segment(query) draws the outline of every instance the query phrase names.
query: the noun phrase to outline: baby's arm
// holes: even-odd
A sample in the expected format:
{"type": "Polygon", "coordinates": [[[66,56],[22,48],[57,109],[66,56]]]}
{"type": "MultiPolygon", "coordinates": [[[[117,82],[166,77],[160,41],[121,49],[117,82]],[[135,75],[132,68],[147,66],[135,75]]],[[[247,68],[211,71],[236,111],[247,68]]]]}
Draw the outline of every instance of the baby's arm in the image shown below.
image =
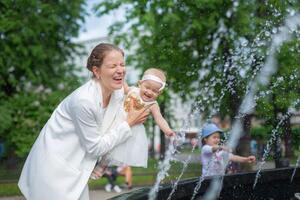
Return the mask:
{"type": "Polygon", "coordinates": [[[232,154],[231,155],[229,159],[234,162],[245,163],[254,163],[256,160],[255,156],[251,156],[245,157],[232,154]]]}
{"type": "Polygon", "coordinates": [[[165,134],[167,136],[174,136],[175,134],[175,133],[169,126],[169,125],[162,115],[160,111],[160,109],[158,105],[159,104],[155,104],[150,107],[150,112],[151,110],[152,116],[153,116],[156,123],[165,134]]]}

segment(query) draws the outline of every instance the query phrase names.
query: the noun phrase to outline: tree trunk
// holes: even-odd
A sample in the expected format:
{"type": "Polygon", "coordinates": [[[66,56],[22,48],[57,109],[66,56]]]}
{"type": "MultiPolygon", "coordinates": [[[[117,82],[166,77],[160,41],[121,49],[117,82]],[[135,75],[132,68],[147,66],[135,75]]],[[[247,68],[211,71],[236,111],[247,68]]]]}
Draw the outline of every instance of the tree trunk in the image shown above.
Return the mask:
{"type": "Polygon", "coordinates": [[[281,166],[281,142],[279,136],[279,134],[276,134],[275,140],[273,146],[274,144],[274,156],[275,164],[275,168],[280,168],[281,166]]]}
{"type": "Polygon", "coordinates": [[[155,156],[155,143],[154,145],[155,139],[155,127],[154,120],[151,120],[150,127],[151,125],[151,131],[152,129],[151,133],[152,131],[151,138],[151,143],[149,155],[150,158],[154,158],[155,156]]]}
{"type": "MultiPolygon", "coordinates": [[[[275,168],[280,168],[281,166],[280,162],[281,158],[281,145],[280,136],[278,132],[277,132],[273,134],[275,134],[275,140],[273,145],[274,149],[274,156],[275,164],[275,168]]],[[[276,100],[275,96],[273,93],[272,98],[273,112],[273,116],[274,120],[273,121],[273,130],[277,127],[278,123],[278,119],[277,118],[279,111],[279,110],[276,104],[275,105],[275,100],[276,100]]]]}
{"type": "Polygon", "coordinates": [[[290,120],[290,116],[289,116],[284,123],[284,142],[285,150],[285,154],[284,156],[288,158],[290,158],[294,156],[292,145],[292,132],[290,120]]]}
{"type": "MultiPolygon", "coordinates": [[[[251,121],[252,115],[247,115],[243,117],[243,133],[244,135],[242,136],[236,149],[237,155],[246,157],[250,155],[250,142],[251,138],[250,133],[251,121]]],[[[241,171],[251,171],[251,165],[250,165],[246,163],[241,163],[240,168],[241,171]]]]}
{"type": "MultiPolygon", "coordinates": [[[[165,135],[160,129],[160,158],[158,159],[163,160],[165,156],[165,149],[166,151],[165,144],[165,135]]],[[[165,116],[165,106],[163,102],[160,107],[161,112],[162,116],[165,116]]]]}
{"type": "Polygon", "coordinates": [[[6,163],[6,168],[9,170],[16,170],[17,168],[17,160],[18,160],[14,150],[12,149],[8,149],[8,157],[6,163]]]}

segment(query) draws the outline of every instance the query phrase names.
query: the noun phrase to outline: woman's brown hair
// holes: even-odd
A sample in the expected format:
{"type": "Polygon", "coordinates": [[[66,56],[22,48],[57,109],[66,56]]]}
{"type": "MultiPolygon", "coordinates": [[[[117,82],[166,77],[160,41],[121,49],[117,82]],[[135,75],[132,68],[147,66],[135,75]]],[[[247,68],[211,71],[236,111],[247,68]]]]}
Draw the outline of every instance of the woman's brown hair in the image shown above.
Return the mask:
{"type": "Polygon", "coordinates": [[[112,44],[106,43],[100,43],[93,49],[87,61],[87,66],[88,70],[92,71],[92,66],[101,67],[102,64],[107,52],[114,51],[112,50],[119,51],[124,57],[124,53],[123,50],[116,46],[112,44]]]}

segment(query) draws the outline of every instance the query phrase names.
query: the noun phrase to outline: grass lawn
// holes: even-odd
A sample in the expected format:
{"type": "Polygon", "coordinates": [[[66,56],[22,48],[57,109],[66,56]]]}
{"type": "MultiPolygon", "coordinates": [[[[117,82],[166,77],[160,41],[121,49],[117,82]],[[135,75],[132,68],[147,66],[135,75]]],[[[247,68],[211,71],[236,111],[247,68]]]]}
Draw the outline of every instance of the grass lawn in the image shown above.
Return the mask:
{"type": "Polygon", "coordinates": [[[7,196],[12,196],[21,195],[21,193],[17,185],[17,183],[1,183],[0,186],[0,197],[7,196]]]}

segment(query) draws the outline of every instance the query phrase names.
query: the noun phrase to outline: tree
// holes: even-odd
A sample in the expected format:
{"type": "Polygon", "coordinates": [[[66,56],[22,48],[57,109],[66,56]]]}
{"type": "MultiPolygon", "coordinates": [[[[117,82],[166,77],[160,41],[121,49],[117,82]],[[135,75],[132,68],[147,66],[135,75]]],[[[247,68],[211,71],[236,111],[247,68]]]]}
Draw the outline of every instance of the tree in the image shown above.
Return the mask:
{"type": "Polygon", "coordinates": [[[75,70],[74,65],[70,64],[70,61],[76,52],[76,45],[72,42],[72,38],[76,37],[80,28],[80,24],[84,19],[84,0],[76,0],[71,2],[61,1],[39,1],[29,0],[16,2],[8,0],[0,1],[0,46],[1,50],[0,55],[0,108],[1,112],[0,121],[0,137],[6,141],[6,145],[19,156],[24,156],[29,150],[34,140],[47,119],[58,102],[66,93],[78,85],[77,79],[74,74],[75,70]]]}

